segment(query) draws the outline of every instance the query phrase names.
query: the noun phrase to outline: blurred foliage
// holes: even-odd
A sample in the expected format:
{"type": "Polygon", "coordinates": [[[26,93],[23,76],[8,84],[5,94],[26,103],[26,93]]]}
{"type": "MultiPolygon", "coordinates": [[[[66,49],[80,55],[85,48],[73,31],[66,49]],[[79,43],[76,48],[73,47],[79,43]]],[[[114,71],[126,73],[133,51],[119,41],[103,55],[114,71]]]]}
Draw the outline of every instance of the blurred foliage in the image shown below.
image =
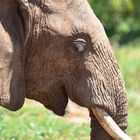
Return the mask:
{"type": "Polygon", "coordinates": [[[89,138],[90,132],[88,124],[74,124],[63,120],[58,117],[51,112],[45,109],[46,108],[36,107],[29,107],[20,110],[17,112],[11,112],[5,109],[0,109],[0,121],[1,119],[0,128],[0,140],[57,140],[55,139],[62,140],[88,140],[89,138]]]}
{"type": "Polygon", "coordinates": [[[129,91],[133,91],[140,92],[140,77],[139,79],[140,75],[140,47],[134,47],[126,46],[128,47],[117,48],[119,47],[115,48],[115,51],[119,65],[120,65],[121,71],[123,75],[126,85],[126,87],[129,91]]]}
{"type": "Polygon", "coordinates": [[[119,44],[124,44],[130,42],[140,39],[140,7],[139,9],[140,4],[140,0],[89,0],[89,4],[90,3],[93,10],[97,16],[103,24],[108,35],[110,37],[115,41],[121,43],[119,44]]]}
{"type": "MultiPolygon", "coordinates": [[[[1,119],[0,128],[0,140],[58,140],[89,140],[90,130],[89,124],[82,124],[74,123],[61,119],[49,111],[44,108],[35,106],[30,107],[33,102],[31,100],[26,106],[28,107],[23,108],[20,110],[16,112],[11,112],[5,109],[0,109],[0,121],[1,119]]],[[[129,101],[129,105],[131,105],[131,107],[129,110],[129,127],[127,131],[130,136],[135,140],[140,140],[140,121],[139,117],[140,111],[140,103],[139,105],[140,100],[139,95],[136,93],[129,93],[128,95],[129,101]]]]}

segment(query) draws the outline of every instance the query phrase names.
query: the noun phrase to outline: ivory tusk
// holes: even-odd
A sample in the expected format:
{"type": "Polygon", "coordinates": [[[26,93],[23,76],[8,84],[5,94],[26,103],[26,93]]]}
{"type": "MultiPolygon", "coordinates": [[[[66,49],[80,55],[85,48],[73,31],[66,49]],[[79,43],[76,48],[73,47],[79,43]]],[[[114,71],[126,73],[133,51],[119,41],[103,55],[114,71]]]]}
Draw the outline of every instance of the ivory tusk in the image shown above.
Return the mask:
{"type": "Polygon", "coordinates": [[[129,136],[124,133],[118,126],[109,114],[105,111],[104,110],[97,107],[93,107],[92,110],[97,119],[101,125],[114,140],[132,140],[129,136]]]}

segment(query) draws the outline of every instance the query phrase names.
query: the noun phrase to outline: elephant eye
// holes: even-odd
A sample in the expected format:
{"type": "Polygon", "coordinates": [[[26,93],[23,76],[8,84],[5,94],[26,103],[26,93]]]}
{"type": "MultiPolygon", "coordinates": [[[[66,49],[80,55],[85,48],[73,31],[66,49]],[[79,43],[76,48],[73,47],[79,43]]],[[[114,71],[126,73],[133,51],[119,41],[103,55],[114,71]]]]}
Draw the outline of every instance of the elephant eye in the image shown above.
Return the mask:
{"type": "Polygon", "coordinates": [[[74,43],[73,41],[75,51],[79,53],[77,54],[80,54],[84,52],[86,48],[86,41],[85,40],[81,38],[78,38],[74,40],[74,43]]]}

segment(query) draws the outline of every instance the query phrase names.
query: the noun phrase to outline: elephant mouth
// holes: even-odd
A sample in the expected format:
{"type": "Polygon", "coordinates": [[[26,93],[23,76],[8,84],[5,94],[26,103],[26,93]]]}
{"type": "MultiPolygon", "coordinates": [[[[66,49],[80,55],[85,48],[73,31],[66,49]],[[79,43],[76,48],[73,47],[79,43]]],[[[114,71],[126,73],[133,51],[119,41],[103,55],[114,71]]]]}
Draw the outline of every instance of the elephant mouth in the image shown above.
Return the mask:
{"type": "Polygon", "coordinates": [[[93,107],[92,110],[94,114],[103,128],[107,131],[108,134],[110,134],[114,140],[132,140],[129,136],[124,133],[119,127],[108,113],[102,109],[101,109],[97,107],[93,107]]]}

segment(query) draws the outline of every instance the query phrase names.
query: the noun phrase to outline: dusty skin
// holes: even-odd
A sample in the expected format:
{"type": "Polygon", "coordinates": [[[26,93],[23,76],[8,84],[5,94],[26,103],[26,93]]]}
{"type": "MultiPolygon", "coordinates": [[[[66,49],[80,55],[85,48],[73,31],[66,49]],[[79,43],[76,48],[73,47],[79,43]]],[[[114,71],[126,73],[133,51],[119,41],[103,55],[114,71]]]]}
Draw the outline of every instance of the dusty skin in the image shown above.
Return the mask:
{"type": "MultiPolygon", "coordinates": [[[[0,10],[0,105],[12,111],[16,111],[22,107],[25,98],[36,100],[43,104],[46,108],[51,110],[56,114],[62,116],[64,115],[68,100],[69,99],[81,106],[89,109],[91,120],[91,140],[117,140],[121,137],[114,135],[114,131],[110,127],[109,129],[111,133],[109,135],[106,128],[101,126],[97,119],[100,120],[98,115],[93,113],[94,108],[105,111],[115,122],[121,129],[121,134],[127,127],[127,117],[128,113],[127,108],[127,97],[123,79],[121,75],[120,70],[115,58],[110,44],[103,27],[86,0],[0,0],[1,7],[0,10]]],[[[103,116],[103,120],[109,128],[108,123],[107,123],[103,116]]],[[[125,138],[122,140],[130,140],[125,138]]]]}

